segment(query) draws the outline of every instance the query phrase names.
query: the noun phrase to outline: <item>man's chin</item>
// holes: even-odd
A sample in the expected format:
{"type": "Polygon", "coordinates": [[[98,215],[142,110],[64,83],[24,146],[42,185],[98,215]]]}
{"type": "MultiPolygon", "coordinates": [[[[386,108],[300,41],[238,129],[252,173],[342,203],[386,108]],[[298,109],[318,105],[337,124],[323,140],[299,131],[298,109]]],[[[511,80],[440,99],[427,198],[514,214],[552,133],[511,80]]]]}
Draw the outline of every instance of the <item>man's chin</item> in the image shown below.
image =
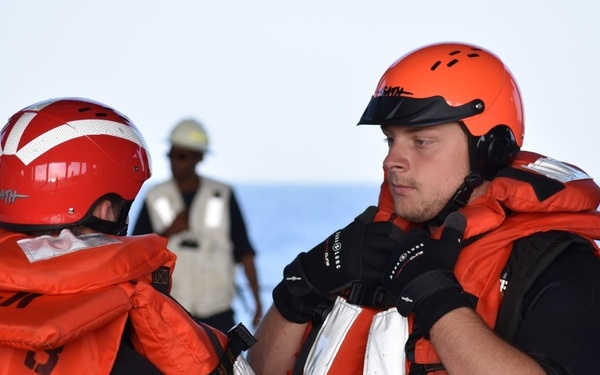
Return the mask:
{"type": "Polygon", "coordinates": [[[398,205],[395,205],[395,214],[399,217],[407,221],[412,223],[419,224],[424,223],[432,219],[435,215],[427,215],[421,212],[415,212],[414,210],[410,210],[402,207],[398,207],[398,205]]]}

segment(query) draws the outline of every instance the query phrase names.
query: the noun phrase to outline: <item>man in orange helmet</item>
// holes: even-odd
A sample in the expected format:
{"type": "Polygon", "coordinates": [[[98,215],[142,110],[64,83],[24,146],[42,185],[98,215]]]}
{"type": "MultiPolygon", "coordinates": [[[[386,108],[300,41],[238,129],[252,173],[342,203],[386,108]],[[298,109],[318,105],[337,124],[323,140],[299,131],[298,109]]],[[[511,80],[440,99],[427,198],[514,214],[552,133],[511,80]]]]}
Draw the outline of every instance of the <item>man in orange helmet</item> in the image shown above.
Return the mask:
{"type": "Polygon", "coordinates": [[[0,132],[0,297],[0,374],[172,374],[179,373],[252,374],[251,370],[239,353],[252,343],[252,336],[241,326],[225,334],[207,325],[197,323],[169,294],[171,277],[176,257],[166,247],[166,240],[156,235],[125,237],[129,209],[142,184],[151,176],[150,156],[141,133],[127,117],[107,105],[81,98],[60,98],[36,103],[15,113],[0,132]]]}
{"type": "Polygon", "coordinates": [[[600,363],[596,351],[600,344],[600,253],[594,241],[600,238],[600,188],[580,168],[522,149],[524,134],[523,108],[517,83],[497,55],[476,46],[457,43],[441,43],[420,48],[400,58],[384,73],[359,123],[380,126],[387,140],[389,151],[383,163],[385,174],[377,207],[369,208],[351,223],[311,250],[301,254],[284,269],[284,278],[273,292],[274,304],[257,330],[258,344],[249,352],[248,361],[260,374],[304,374],[588,374],[596,372],[600,363]]]}

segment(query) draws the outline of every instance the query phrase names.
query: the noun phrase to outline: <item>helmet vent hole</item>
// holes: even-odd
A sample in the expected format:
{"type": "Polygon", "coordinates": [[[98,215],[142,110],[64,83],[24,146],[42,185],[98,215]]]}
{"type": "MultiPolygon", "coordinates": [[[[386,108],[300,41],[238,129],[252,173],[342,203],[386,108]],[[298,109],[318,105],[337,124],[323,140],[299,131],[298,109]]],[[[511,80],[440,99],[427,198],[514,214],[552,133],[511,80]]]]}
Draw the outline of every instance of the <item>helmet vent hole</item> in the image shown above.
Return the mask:
{"type": "Polygon", "coordinates": [[[78,112],[86,112],[91,110],[91,108],[87,107],[82,108],[78,109],[78,112]]]}
{"type": "Polygon", "coordinates": [[[96,113],[95,116],[98,117],[106,117],[109,116],[105,113],[96,113]]]}
{"type": "MultiPolygon", "coordinates": [[[[453,59],[445,65],[448,67],[452,67],[460,61],[457,59],[453,59]]],[[[430,69],[433,71],[437,69],[441,63],[439,60],[434,63],[430,69]]],[[[469,58],[473,58],[480,57],[479,53],[473,52],[475,53],[470,53],[466,55],[469,58]]],[[[460,54],[461,54],[461,50],[456,50],[451,52],[447,55],[452,56],[460,54]]],[[[477,49],[471,49],[474,51],[480,51],[477,49]]]]}

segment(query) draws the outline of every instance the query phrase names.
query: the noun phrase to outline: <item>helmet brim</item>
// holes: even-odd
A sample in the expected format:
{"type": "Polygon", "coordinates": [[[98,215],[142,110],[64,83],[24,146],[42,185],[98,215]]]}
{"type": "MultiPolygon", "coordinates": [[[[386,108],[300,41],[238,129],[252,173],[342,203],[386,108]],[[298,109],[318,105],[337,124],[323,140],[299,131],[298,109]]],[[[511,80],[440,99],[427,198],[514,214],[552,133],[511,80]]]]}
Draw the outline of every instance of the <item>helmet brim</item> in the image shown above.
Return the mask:
{"type": "Polygon", "coordinates": [[[479,114],[483,112],[485,108],[483,101],[479,99],[475,99],[465,104],[458,106],[450,106],[443,97],[439,96],[424,98],[415,98],[404,96],[373,96],[357,125],[380,125],[384,126],[393,125],[410,126],[414,127],[435,125],[450,122],[459,121],[479,114]]]}

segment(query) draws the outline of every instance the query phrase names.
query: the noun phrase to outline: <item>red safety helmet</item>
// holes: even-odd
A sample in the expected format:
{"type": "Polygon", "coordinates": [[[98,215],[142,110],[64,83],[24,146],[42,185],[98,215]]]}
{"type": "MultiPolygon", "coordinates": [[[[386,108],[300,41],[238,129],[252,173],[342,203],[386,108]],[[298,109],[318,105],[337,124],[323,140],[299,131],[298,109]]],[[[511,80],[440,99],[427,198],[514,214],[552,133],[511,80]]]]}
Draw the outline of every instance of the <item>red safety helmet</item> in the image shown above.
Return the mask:
{"type": "Polygon", "coordinates": [[[426,46],[411,52],[399,59],[390,66],[379,81],[375,93],[358,124],[417,126],[425,126],[455,121],[461,123],[471,137],[472,149],[472,167],[478,170],[486,177],[490,177],[500,168],[507,165],[523,143],[524,133],[523,109],[519,89],[512,75],[499,58],[485,49],[472,45],[456,43],[443,43],[426,46]]]}
{"type": "Polygon", "coordinates": [[[136,127],[127,117],[108,106],[91,100],[79,98],[63,98],[44,101],[32,105],[18,112],[11,117],[0,133],[0,225],[8,229],[21,230],[53,229],[82,223],[97,200],[107,194],[113,193],[128,201],[133,201],[142,185],[151,175],[151,159],[143,137],[136,127]]]}

